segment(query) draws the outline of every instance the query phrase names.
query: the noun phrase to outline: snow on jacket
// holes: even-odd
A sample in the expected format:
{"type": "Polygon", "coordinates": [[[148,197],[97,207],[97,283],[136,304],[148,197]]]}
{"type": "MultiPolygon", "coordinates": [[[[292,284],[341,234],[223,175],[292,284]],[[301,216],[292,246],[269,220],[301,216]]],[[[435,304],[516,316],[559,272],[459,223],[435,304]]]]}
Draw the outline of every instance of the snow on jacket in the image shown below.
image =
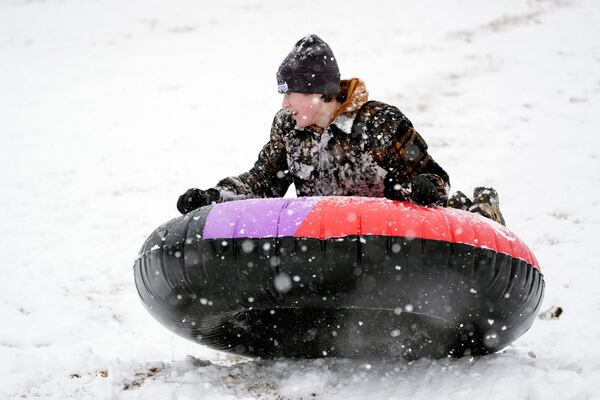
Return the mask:
{"type": "Polygon", "coordinates": [[[384,197],[384,179],[389,172],[400,176],[400,182],[405,184],[415,175],[426,174],[434,181],[441,195],[446,197],[449,189],[449,176],[428,154],[427,145],[403,113],[395,107],[378,101],[368,101],[368,93],[363,82],[355,78],[347,81],[342,81],[342,89],[347,95],[333,121],[324,129],[314,126],[297,128],[292,114],[283,108],[277,113],[273,121],[269,142],[263,147],[253,168],[241,175],[222,179],[214,188],[220,192],[220,202],[243,198],[284,196],[290,184],[294,183],[297,196],[354,195],[372,197],[384,197]]]}

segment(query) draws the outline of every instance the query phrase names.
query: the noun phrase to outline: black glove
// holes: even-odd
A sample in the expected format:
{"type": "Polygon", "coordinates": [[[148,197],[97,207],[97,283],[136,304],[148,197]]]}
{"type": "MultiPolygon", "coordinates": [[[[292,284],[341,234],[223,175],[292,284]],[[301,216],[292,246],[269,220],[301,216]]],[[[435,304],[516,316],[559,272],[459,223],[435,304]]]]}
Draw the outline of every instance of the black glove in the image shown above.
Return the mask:
{"type": "Polygon", "coordinates": [[[387,198],[392,200],[405,201],[407,200],[408,189],[401,184],[406,181],[406,178],[396,172],[390,171],[386,176],[384,182],[384,196],[387,198]]]}
{"type": "Polygon", "coordinates": [[[441,199],[440,195],[434,183],[426,176],[422,175],[418,175],[413,177],[410,181],[411,185],[411,194],[410,196],[413,202],[420,205],[430,205],[435,203],[441,199]]]}
{"type": "Polygon", "coordinates": [[[217,202],[220,196],[218,191],[214,189],[203,190],[195,188],[190,188],[183,194],[179,198],[177,202],[177,208],[180,213],[185,214],[198,208],[203,206],[212,204],[212,202],[217,202]]]}

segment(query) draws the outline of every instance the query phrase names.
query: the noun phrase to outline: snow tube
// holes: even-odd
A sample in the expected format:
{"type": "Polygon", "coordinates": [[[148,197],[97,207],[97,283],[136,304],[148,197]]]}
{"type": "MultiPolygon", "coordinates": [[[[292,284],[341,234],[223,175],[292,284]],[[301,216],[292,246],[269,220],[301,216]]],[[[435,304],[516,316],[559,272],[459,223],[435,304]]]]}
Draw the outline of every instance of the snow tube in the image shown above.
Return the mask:
{"type": "Polygon", "coordinates": [[[254,357],[376,357],[385,359],[477,355],[498,351],[526,332],[533,322],[543,297],[544,281],[536,258],[522,241],[504,227],[478,215],[453,209],[422,207],[407,203],[375,198],[349,197],[307,197],[287,199],[250,199],[206,206],[174,219],[155,230],[143,245],[134,266],[135,283],[143,303],[151,314],[164,325],[181,336],[216,349],[254,357]]]}

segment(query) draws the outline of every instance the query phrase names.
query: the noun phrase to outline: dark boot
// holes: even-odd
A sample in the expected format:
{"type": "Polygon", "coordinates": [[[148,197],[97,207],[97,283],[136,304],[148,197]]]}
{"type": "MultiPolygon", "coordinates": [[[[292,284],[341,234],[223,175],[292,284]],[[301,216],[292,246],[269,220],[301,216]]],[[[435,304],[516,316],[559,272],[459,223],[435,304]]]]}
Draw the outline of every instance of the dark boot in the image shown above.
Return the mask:
{"type": "Polygon", "coordinates": [[[457,191],[449,198],[446,205],[449,207],[459,209],[466,211],[472,206],[472,202],[462,191],[457,191]]]}
{"type": "Polygon", "coordinates": [[[478,213],[503,225],[505,225],[505,221],[499,208],[499,203],[498,194],[494,188],[476,187],[474,190],[473,204],[468,209],[468,211],[478,213]]]}

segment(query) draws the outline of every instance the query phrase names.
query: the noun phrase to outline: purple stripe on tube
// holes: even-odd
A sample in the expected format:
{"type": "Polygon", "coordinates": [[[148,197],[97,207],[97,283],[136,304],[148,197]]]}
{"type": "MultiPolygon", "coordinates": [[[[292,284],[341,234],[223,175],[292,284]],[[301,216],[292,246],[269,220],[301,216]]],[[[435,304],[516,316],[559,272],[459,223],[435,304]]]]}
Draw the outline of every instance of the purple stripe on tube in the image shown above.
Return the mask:
{"type": "Polygon", "coordinates": [[[248,199],[215,204],[206,219],[203,234],[203,239],[232,238],[257,238],[293,236],[302,222],[319,199],[314,197],[296,198],[248,199]]]}

